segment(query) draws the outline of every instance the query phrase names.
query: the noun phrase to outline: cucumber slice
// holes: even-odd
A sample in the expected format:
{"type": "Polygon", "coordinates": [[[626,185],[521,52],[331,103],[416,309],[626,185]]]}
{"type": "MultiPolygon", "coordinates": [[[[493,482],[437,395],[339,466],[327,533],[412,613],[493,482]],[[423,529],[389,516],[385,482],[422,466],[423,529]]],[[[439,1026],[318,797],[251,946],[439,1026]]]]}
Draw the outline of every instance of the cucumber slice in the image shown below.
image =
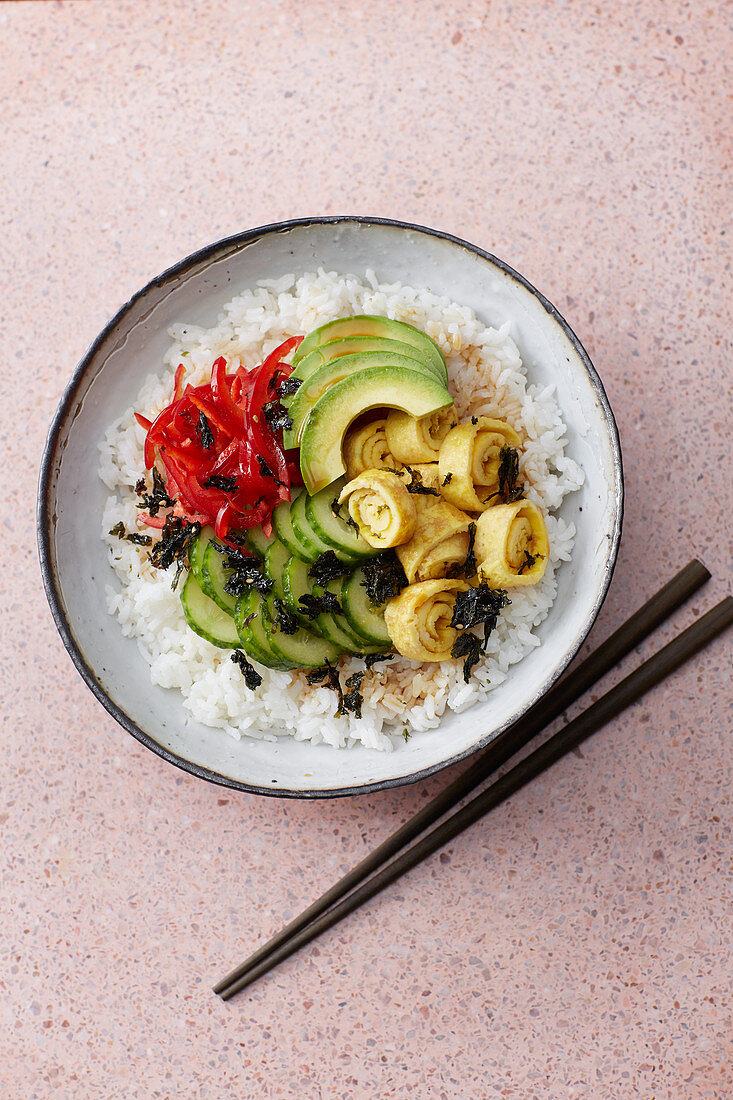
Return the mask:
{"type": "Polygon", "coordinates": [[[272,591],[277,598],[284,599],[284,592],[282,580],[283,570],[285,565],[292,555],[290,550],[278,538],[271,543],[266,552],[264,562],[264,573],[274,582],[272,591]]]}
{"type": "Polygon", "coordinates": [[[224,566],[224,555],[218,551],[210,541],[204,553],[202,575],[203,579],[199,582],[204,592],[225,612],[230,616],[234,616],[238,598],[226,591],[225,586],[233,571],[224,566]]]}
{"type": "Polygon", "coordinates": [[[383,609],[371,603],[366,593],[363,571],[359,567],[345,581],[342,589],[341,600],[347,622],[359,634],[374,644],[387,647],[392,644],[384,621],[383,609]]]}
{"type": "Polygon", "coordinates": [[[252,589],[237,602],[235,621],[238,631],[239,643],[248,655],[261,664],[274,670],[289,670],[294,666],[275,653],[270,646],[270,635],[264,619],[265,609],[263,598],[256,589],[252,589]]]}
{"type": "MultiPolygon", "coordinates": [[[[363,654],[383,652],[386,647],[384,643],[377,644],[368,639],[353,627],[344,614],[330,613],[331,614],[318,616],[317,625],[322,629],[325,636],[336,642],[336,637],[330,633],[330,619],[335,623],[340,638],[347,638],[354,653],[363,654]]],[[[342,608],[344,607],[344,600],[343,591],[348,578],[336,578],[327,584],[326,589],[337,597],[342,608]]]]}
{"type": "Polygon", "coordinates": [[[283,569],[282,581],[285,604],[302,622],[305,627],[314,633],[321,634],[316,621],[308,619],[304,612],[300,599],[301,595],[312,594],[315,584],[314,580],[308,574],[310,564],[292,556],[286,563],[283,569]]]}
{"type": "Polygon", "coordinates": [[[223,648],[236,648],[241,645],[234,619],[220,608],[212,599],[203,592],[194,573],[190,571],[181,594],[181,602],[188,625],[199,635],[214,645],[223,648]]]}
{"type": "MultiPolygon", "coordinates": [[[[322,667],[327,661],[335,662],[343,651],[336,645],[324,638],[318,637],[305,627],[301,627],[291,636],[277,629],[269,635],[269,643],[274,653],[292,666],[311,668],[322,667]]],[[[265,602],[265,621],[273,622],[272,596],[268,596],[265,602]]]]}
{"type": "Polygon", "coordinates": [[[265,535],[261,525],[248,530],[245,535],[245,542],[247,547],[260,558],[264,558],[266,552],[268,547],[276,536],[275,532],[269,537],[265,535]]]}
{"type": "Polygon", "coordinates": [[[374,556],[379,552],[367,543],[355,529],[348,525],[346,521],[334,513],[332,505],[339,495],[347,479],[342,477],[313,496],[306,496],[305,505],[305,515],[311,526],[323,542],[336,551],[338,556],[347,555],[342,560],[359,560],[374,556]]]}
{"type": "Polygon", "coordinates": [[[193,544],[189,553],[189,557],[190,567],[203,591],[211,597],[211,593],[206,591],[206,581],[204,576],[203,565],[204,557],[209,544],[214,535],[214,528],[211,526],[205,526],[193,544]]]}
{"type": "Polygon", "coordinates": [[[312,553],[298,537],[293,528],[291,516],[291,511],[296,498],[290,502],[284,501],[277,505],[272,514],[273,527],[279,540],[287,547],[290,553],[307,562],[314,562],[317,556],[318,552],[312,553]]]}
{"type": "Polygon", "coordinates": [[[311,561],[315,561],[318,556],[332,548],[318,536],[305,515],[305,507],[307,499],[307,493],[302,493],[291,506],[290,517],[295,534],[302,544],[307,547],[311,561]]]}

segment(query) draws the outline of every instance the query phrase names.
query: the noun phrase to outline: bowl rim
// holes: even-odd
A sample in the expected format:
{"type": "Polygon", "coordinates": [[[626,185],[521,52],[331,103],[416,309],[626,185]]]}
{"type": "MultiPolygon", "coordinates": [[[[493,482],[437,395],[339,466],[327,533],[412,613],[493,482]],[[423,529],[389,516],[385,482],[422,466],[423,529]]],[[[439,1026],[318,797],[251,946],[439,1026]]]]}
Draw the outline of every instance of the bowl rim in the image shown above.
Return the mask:
{"type": "Polygon", "coordinates": [[[64,390],[49,429],[40,464],[37,499],[36,530],[40,567],[47,599],[59,635],[78,673],[107,712],[142,745],[175,767],[218,786],[275,798],[335,798],[366,794],[414,783],[429,777],[479,752],[522,716],[517,713],[497,730],[493,730],[476,744],[442,761],[406,775],[348,787],[303,790],[267,787],[227,777],[170,751],[134,722],[105,691],[77,643],[64,610],[52,553],[52,480],[62,426],[100,346],[147,292],[186,272],[188,268],[215,256],[218,251],[238,252],[240,248],[270,234],[319,225],[335,226],[350,223],[366,226],[388,226],[434,237],[461,247],[500,269],[531,293],[566,335],[584,366],[607,423],[613,455],[615,517],[610,549],[599,593],[588,614],[574,646],[546,683],[543,695],[556,683],[582,647],[606,598],[617,561],[624,513],[624,484],[622,454],[617,424],[602,382],[584,346],[559,310],[530,282],[506,262],[486,250],[451,233],[402,220],[363,215],[339,214],[298,218],[266,224],[218,240],[194,251],[153,278],[125,302],[97,335],[80,360],[64,390]]]}

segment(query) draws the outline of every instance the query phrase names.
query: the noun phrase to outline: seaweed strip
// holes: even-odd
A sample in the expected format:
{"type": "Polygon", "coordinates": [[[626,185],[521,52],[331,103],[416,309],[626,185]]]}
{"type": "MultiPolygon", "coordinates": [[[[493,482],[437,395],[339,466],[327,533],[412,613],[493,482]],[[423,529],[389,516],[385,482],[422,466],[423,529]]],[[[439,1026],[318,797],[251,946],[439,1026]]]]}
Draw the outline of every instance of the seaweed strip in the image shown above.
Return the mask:
{"type": "Polygon", "coordinates": [[[197,429],[201,444],[204,449],[209,450],[214,446],[214,436],[208,421],[203,411],[199,411],[199,417],[197,429]]]}
{"type": "Polygon", "coordinates": [[[287,410],[278,399],[263,404],[263,413],[266,421],[273,432],[281,430],[285,431],[292,428],[293,422],[287,410]]]}
{"type": "Polygon", "coordinates": [[[244,677],[246,687],[253,691],[262,684],[262,677],[254,668],[241,649],[236,649],[231,655],[231,659],[240,669],[244,677]]]}
{"type": "Polygon", "coordinates": [[[396,595],[403,588],[407,586],[407,579],[402,566],[393,550],[387,550],[366,561],[362,565],[364,577],[363,583],[370,601],[373,605],[379,605],[396,595]]]}
{"type": "Polygon", "coordinates": [[[140,498],[139,507],[148,512],[151,517],[156,516],[161,508],[172,507],[175,503],[175,499],[170,497],[167,491],[166,486],[157,468],[153,465],[152,472],[152,491],[148,492],[144,476],[140,478],[135,486],[135,491],[140,498]]]}
{"type": "Polygon", "coordinates": [[[353,570],[353,564],[346,564],[338,558],[333,550],[329,550],[320,554],[308,569],[308,576],[312,578],[323,587],[331,580],[350,574],[353,570]]]}
{"type": "Polygon", "coordinates": [[[148,535],[144,535],[137,533],[128,533],[125,528],[121,520],[108,533],[120,539],[141,546],[151,546],[154,540],[148,535]]]}

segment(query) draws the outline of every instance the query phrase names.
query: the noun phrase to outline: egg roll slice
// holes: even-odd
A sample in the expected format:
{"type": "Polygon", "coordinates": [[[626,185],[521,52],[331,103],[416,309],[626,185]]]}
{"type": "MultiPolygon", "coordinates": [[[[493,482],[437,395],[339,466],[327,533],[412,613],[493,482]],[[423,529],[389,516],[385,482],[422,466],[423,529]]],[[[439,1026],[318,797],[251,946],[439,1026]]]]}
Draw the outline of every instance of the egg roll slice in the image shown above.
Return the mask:
{"type": "Polygon", "coordinates": [[[510,447],[516,449],[521,446],[521,439],[515,430],[503,421],[481,415],[452,428],[441,445],[439,456],[439,467],[441,478],[441,492],[447,500],[456,506],[474,512],[483,511],[497,501],[502,447],[510,447]]]}
{"type": "Polygon", "coordinates": [[[389,413],[386,419],[386,437],[389,449],[398,461],[411,464],[418,463],[428,463],[436,461],[443,441],[458,419],[453,405],[422,417],[417,418],[404,411],[394,410],[389,413]]]}
{"type": "Polygon", "coordinates": [[[493,588],[507,588],[535,584],[543,577],[548,560],[549,544],[546,526],[541,512],[535,504],[527,500],[521,500],[511,504],[503,504],[487,509],[477,520],[474,550],[476,558],[479,577],[493,588]]]}
{"type": "Polygon", "coordinates": [[[453,567],[463,565],[468,553],[470,539],[469,532],[470,517],[446,502],[437,500],[433,506],[417,510],[416,522],[412,539],[396,548],[396,552],[410,584],[415,582],[447,576],[453,567]]]}
{"type": "Polygon", "coordinates": [[[375,548],[384,549],[406,543],[412,538],[416,523],[416,509],[414,501],[398,474],[382,469],[371,469],[360,474],[345,485],[339,497],[339,504],[347,502],[349,513],[356,524],[363,539],[375,548]]]}
{"type": "Polygon", "coordinates": [[[459,632],[451,624],[457,592],[468,590],[469,585],[463,580],[434,579],[411,584],[388,602],[384,612],[384,621],[393,644],[399,653],[408,658],[418,661],[441,661],[450,659],[452,649],[459,632]]]}
{"type": "Polygon", "coordinates": [[[380,418],[348,431],[344,442],[343,453],[347,478],[350,480],[367,470],[383,468],[393,468],[400,465],[390,451],[386,439],[385,428],[386,418],[380,418]]]}

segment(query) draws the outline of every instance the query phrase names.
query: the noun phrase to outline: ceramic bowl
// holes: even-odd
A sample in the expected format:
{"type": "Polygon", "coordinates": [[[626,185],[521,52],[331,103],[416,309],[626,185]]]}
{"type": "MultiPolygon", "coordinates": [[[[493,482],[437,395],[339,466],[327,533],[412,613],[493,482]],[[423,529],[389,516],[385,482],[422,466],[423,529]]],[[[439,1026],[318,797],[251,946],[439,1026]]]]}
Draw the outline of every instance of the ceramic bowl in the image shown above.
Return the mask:
{"type": "Polygon", "coordinates": [[[389,220],[353,217],[323,217],[280,223],[244,232],[200,250],[156,278],[130,300],[99,335],[75,371],[52,423],[43,459],[39,488],[38,537],[44,582],[56,625],[78,671],[103,706],[139,741],[170,762],[201,778],[242,790],[282,796],[311,797],[350,794],[413,782],[483,747],[535,703],[564,670],[585,639],[608,589],[619,545],[623,498],[622,464],[616,426],[603,386],[585,350],[558,311],[516,271],[484,250],[444,233],[389,220]],[[462,714],[447,713],[437,729],[415,735],[391,754],[358,748],[341,750],[283,739],[274,742],[234,740],[187,717],[179,695],[151,684],[145,659],[105,609],[105,586],[115,580],[101,539],[97,537],[106,490],[97,477],[97,445],[108,424],[132,403],[146,375],[157,372],[169,343],[168,326],[182,320],[210,327],[226,301],[258,280],[321,267],[347,274],[373,268],[381,281],[399,281],[428,289],[471,307],[485,323],[499,326],[508,319],[531,381],[554,385],[567,428],[568,452],[585,470],[584,488],[567,496],[560,513],[578,527],[573,559],[560,567],[556,602],[538,631],[541,642],[485,701],[462,714]]]}

